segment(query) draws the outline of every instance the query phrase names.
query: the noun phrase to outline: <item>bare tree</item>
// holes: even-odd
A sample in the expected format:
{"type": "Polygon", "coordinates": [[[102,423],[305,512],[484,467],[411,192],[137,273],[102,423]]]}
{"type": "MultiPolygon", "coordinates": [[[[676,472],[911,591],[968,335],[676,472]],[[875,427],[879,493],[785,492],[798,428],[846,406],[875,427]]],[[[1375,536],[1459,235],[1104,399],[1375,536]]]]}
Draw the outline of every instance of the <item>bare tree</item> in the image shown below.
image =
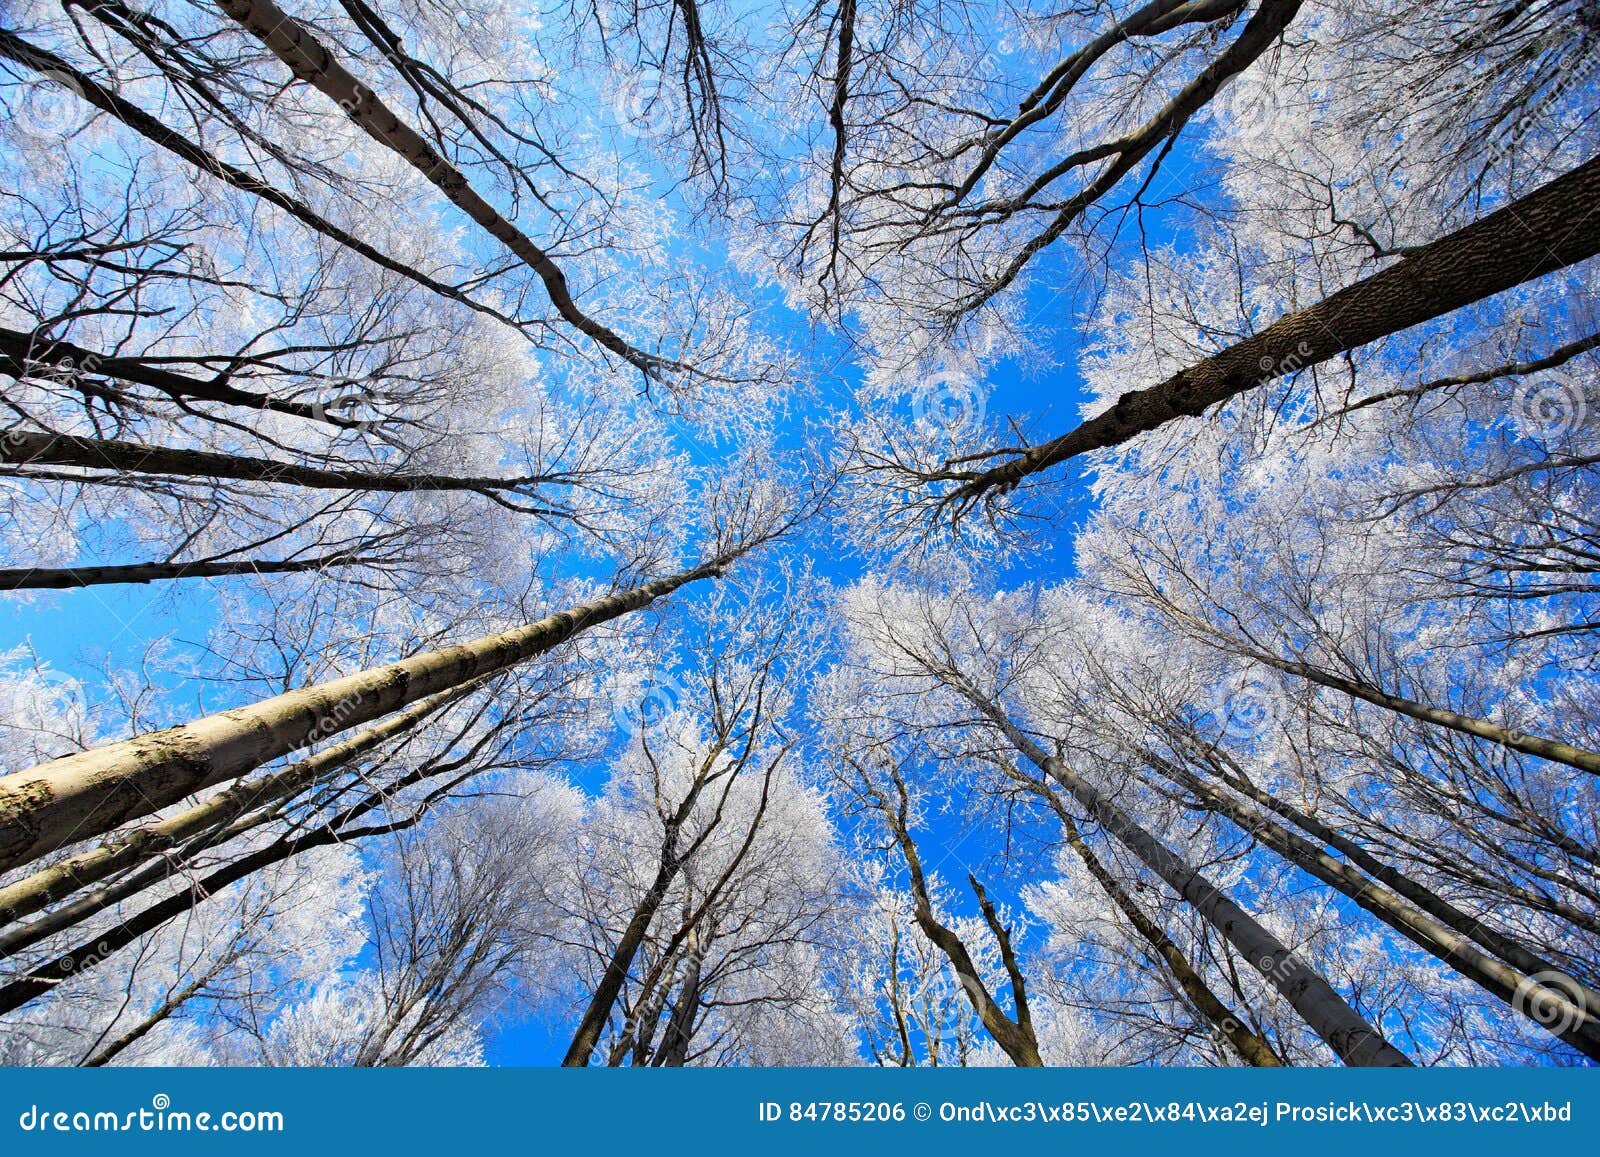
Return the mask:
{"type": "Polygon", "coordinates": [[[887,829],[907,866],[913,903],[913,916],[920,930],[948,959],[983,1027],[1017,1067],[1040,1067],[1043,1063],[1027,1000],[1027,984],[1008,929],[977,878],[969,875],[969,882],[979,902],[984,921],[997,946],[1010,985],[1015,1016],[1009,1015],[998,1005],[961,935],[935,915],[926,874],[912,833],[911,798],[903,775],[891,762],[879,769],[847,754],[840,756],[855,774],[849,788],[887,829]]]}

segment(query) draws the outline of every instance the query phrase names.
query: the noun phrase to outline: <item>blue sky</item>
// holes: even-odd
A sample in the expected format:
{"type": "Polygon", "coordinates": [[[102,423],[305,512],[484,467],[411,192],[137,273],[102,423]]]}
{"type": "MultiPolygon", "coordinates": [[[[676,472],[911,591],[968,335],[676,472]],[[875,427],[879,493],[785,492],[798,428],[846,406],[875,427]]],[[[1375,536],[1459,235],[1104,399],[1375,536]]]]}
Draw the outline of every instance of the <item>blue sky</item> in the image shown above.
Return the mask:
{"type": "MultiPolygon", "coordinates": [[[[104,666],[136,667],[151,641],[165,639],[184,652],[203,646],[217,619],[212,583],[225,578],[139,586],[104,586],[64,592],[39,592],[28,601],[7,597],[7,612],[0,620],[0,650],[26,643],[50,667],[85,681],[94,700],[104,666]]],[[[1056,365],[1045,377],[1026,377],[1014,361],[987,367],[986,410],[992,425],[1003,428],[1003,417],[1015,418],[1036,437],[1047,437],[1074,425],[1084,393],[1077,371],[1076,302],[1050,285],[1060,271],[1061,253],[1049,253],[1039,265],[1040,275],[1023,298],[1023,315],[1050,331],[1056,365]]],[[[1025,554],[1000,577],[1008,585],[1058,581],[1070,576],[1072,528],[1088,513],[1084,489],[1073,484],[1051,495],[1059,515],[1044,529],[1050,552],[1025,554]]],[[[492,1064],[537,1065],[559,1063],[571,1026],[563,1019],[548,1024],[543,1013],[530,1019],[507,1018],[488,1042],[488,1059],[492,1064]]],[[[945,819],[920,836],[925,860],[964,889],[963,881],[973,849],[955,820],[945,819]]],[[[847,585],[865,573],[865,560],[824,545],[825,534],[808,534],[817,574],[837,585],[847,585]]],[[[816,332],[801,318],[779,305],[769,314],[781,337],[792,344],[839,348],[838,339],[816,332]]],[[[1183,146],[1168,157],[1151,199],[1167,194],[1196,175],[1192,149],[1183,146]]],[[[164,685],[174,696],[170,708],[181,714],[213,697],[201,684],[183,688],[172,675],[164,685]]],[[[1146,216],[1146,235],[1152,244],[1186,243],[1159,211],[1146,216]]],[[[824,389],[843,405],[859,379],[846,362],[824,389]]],[[[779,433],[780,441],[793,445],[805,437],[804,422],[815,415],[796,413],[779,433]]],[[[601,777],[579,772],[580,782],[592,783],[601,777]]],[[[145,559],[117,558],[95,561],[132,562],[145,559]]]]}

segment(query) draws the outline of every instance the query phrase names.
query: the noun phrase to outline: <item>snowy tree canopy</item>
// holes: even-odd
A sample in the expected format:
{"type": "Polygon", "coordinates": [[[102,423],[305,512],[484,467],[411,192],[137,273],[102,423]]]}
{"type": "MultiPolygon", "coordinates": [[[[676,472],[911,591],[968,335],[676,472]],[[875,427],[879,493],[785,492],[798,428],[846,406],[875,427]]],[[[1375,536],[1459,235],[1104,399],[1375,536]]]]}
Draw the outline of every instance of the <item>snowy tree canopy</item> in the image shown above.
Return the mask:
{"type": "Polygon", "coordinates": [[[534,3],[523,0],[0,0],[0,1063],[30,1065],[1571,1065],[1600,1060],[1600,8],[1594,0],[1102,0],[534,3]]]}

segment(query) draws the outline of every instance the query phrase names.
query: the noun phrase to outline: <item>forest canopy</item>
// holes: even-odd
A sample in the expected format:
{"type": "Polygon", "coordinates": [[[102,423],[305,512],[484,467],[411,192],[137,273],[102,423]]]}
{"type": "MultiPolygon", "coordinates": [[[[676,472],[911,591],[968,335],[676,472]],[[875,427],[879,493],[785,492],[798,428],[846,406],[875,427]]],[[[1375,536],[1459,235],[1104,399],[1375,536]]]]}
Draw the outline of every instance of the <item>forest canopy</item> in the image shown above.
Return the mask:
{"type": "Polygon", "coordinates": [[[1600,389],[1600,4],[1593,0],[621,0],[0,0],[0,1065],[1578,1065],[1600,1060],[1600,389]]]}

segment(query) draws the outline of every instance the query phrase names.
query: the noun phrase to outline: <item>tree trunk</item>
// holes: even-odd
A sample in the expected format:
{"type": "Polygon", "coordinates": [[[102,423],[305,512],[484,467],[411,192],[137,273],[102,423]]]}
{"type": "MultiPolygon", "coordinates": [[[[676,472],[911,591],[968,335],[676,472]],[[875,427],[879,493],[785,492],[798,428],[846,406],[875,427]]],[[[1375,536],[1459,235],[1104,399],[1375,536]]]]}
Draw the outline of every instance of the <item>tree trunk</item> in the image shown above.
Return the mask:
{"type": "Polygon", "coordinates": [[[631,1066],[647,1066],[654,1044],[653,1038],[656,1025],[669,996],[673,975],[663,975],[665,971],[659,963],[641,985],[641,996],[625,1021],[623,1030],[609,1052],[606,1061],[607,1067],[621,1067],[632,1052],[631,1066]]]}
{"type": "Polygon", "coordinates": [[[677,871],[676,858],[664,855],[652,886],[637,905],[621,937],[609,957],[601,980],[586,1009],[562,1063],[563,1067],[586,1067],[614,1007],[635,957],[677,871]]]}
{"type": "Polygon", "coordinates": [[[150,733],[0,777],[0,871],[11,869],[70,843],[98,836],[212,785],[237,778],[274,759],[463,683],[513,667],[570,639],[588,627],[640,610],[688,583],[717,576],[737,552],[731,552],[679,574],[558,613],[524,626],[291,692],[164,731],[150,733]]]}
{"type": "Polygon", "coordinates": [[[1004,1014],[987,989],[966,947],[957,934],[934,917],[924,895],[918,895],[913,913],[921,930],[951,963],[968,1001],[977,1013],[986,1030],[1016,1067],[1042,1067],[1043,1063],[1033,1032],[1004,1014]]]}
{"type": "Polygon", "coordinates": [[[1229,798],[1210,785],[1163,760],[1148,761],[1153,768],[1178,785],[1197,794],[1209,809],[1223,816],[1300,869],[1331,886],[1445,964],[1527,1016],[1548,1007],[1557,1012],[1553,1019],[1562,1029],[1550,1031],[1589,1057],[1600,1061],[1600,1027],[1585,1014],[1583,997],[1575,1000],[1551,986],[1540,984],[1479,949],[1475,944],[1404,902],[1397,894],[1299,836],[1229,798]],[[1543,989],[1536,1009],[1532,998],[1536,989],[1543,989]]]}
{"type": "Polygon", "coordinates": [[[1488,216],[1431,243],[1407,251],[1397,262],[1312,306],[1284,316],[1262,332],[1226,348],[1157,385],[1123,394],[1111,409],[997,467],[979,472],[945,469],[937,477],[960,484],[948,500],[964,511],[988,492],[1013,490],[1026,477],[1092,450],[1117,445],[1182,416],[1194,416],[1245,391],[1437,317],[1600,253],[1600,157],[1596,157],[1488,216]]]}
{"type": "Polygon", "coordinates": [[[1181,896],[1238,951],[1304,1019],[1310,1028],[1347,1064],[1366,1066],[1408,1066],[1412,1063],[1373,1026],[1358,1014],[1321,975],[1298,960],[1292,951],[1235,902],[1107,799],[1099,790],[1038,747],[994,703],[963,682],[954,685],[1035,766],[1061,783],[1092,816],[1181,896]]]}
{"type": "Polygon", "coordinates": [[[338,833],[322,831],[298,840],[276,842],[214,872],[181,891],[133,915],[102,935],[91,938],[32,970],[26,975],[0,987],[0,1014],[7,1013],[52,991],[57,985],[84,970],[100,965],[108,956],[194,907],[224,888],[264,868],[287,859],[302,851],[339,842],[338,833]]]}
{"type": "Polygon", "coordinates": [[[1178,946],[1162,928],[1137,905],[1133,898],[1104,866],[1083,838],[1076,822],[1052,790],[1031,780],[1024,780],[1035,793],[1046,799],[1062,824],[1068,844],[1108,896],[1165,964],[1191,1006],[1226,1039],[1243,1062],[1253,1067],[1281,1067],[1283,1062],[1262,1037],[1251,1030],[1232,1012],[1206,983],[1178,946]]]}
{"type": "Polygon", "coordinates": [[[324,46],[313,33],[269,0],[219,0],[219,7],[258,39],[299,78],[334,101],[370,137],[406,160],[470,218],[524,262],[538,276],[558,314],[580,332],[648,374],[682,367],[633,347],[613,331],[583,313],[573,300],[564,274],[548,254],[476,192],[463,174],[424,138],[381,101],[374,89],[355,78],[324,46]]]}
{"type": "MultiPolygon", "coordinates": [[[[586,1067],[622,991],[637,952],[672,883],[722,823],[723,809],[736,777],[751,749],[748,743],[730,768],[719,771],[715,767],[727,745],[733,724],[724,717],[720,733],[703,756],[690,787],[670,817],[666,818],[656,876],[649,890],[639,902],[616,948],[611,953],[597,989],[588,1005],[562,1063],[564,1067],[586,1067]],[[680,848],[678,835],[693,814],[704,789],[718,778],[724,778],[723,793],[708,821],[687,848],[680,848]]],[[[662,949],[662,964],[672,958],[682,944],[697,931],[713,904],[750,851],[768,803],[772,777],[778,762],[768,763],[758,806],[739,849],[698,906],[686,911],[684,921],[662,949]]]]}
{"type": "Polygon", "coordinates": [[[35,913],[69,895],[160,856],[154,874],[137,873],[56,909],[44,918],[25,927],[0,933],[0,957],[8,956],[108,908],[181,868],[194,854],[242,834],[232,823],[249,811],[288,800],[384,742],[407,731],[429,715],[483,685],[481,681],[431,697],[322,752],[261,779],[238,783],[192,808],[153,825],[130,831],[100,846],[60,861],[0,889],[0,924],[35,913]],[[196,840],[173,860],[162,854],[180,841],[196,840]]]}
{"type": "Polygon", "coordinates": [[[701,931],[697,928],[691,932],[686,944],[686,965],[672,1013],[665,1030],[654,1064],[660,1067],[682,1067],[686,1062],[699,1011],[704,956],[709,949],[709,941],[703,943],[701,931]]]}
{"type": "Polygon", "coordinates": [[[500,492],[543,483],[560,482],[556,476],[531,476],[519,478],[467,477],[423,473],[411,474],[389,472],[379,469],[327,468],[203,450],[150,446],[123,441],[11,430],[0,436],[0,462],[18,466],[67,466],[85,469],[213,480],[251,481],[310,488],[404,493],[426,491],[500,492]]]}
{"type": "Polygon", "coordinates": [[[336,567],[364,565],[367,561],[355,554],[348,552],[308,559],[169,562],[60,568],[0,568],[0,590],[43,589],[70,589],[111,584],[142,584],[180,579],[303,573],[336,567]]]}
{"type": "Polygon", "coordinates": [[[345,809],[337,817],[302,835],[285,834],[272,843],[223,866],[185,889],[171,895],[36,968],[24,976],[0,987],[0,1015],[46,994],[70,976],[103,963],[112,954],[179,915],[194,908],[232,884],[256,872],[316,848],[357,841],[375,835],[390,834],[414,827],[437,795],[470,778],[471,772],[460,775],[439,789],[407,817],[364,828],[350,829],[352,821],[394,801],[399,792],[440,774],[424,764],[345,809]]]}

